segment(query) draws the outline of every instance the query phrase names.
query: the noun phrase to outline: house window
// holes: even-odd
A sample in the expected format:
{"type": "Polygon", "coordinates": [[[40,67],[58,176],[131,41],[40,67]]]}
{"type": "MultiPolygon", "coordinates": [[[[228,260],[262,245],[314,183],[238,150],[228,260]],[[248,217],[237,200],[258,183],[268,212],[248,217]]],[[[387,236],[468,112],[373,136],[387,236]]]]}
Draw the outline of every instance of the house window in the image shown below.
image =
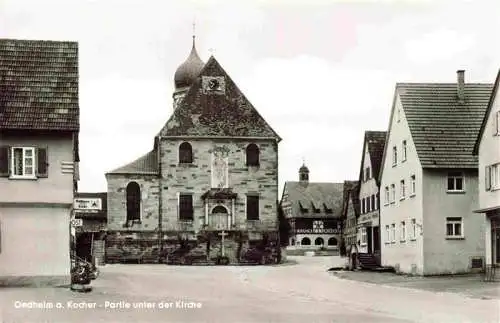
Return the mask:
{"type": "Polygon", "coordinates": [[[447,190],[450,191],[464,191],[464,177],[463,173],[459,172],[450,172],[448,175],[447,186],[447,190]]]}
{"type": "Polygon", "coordinates": [[[395,198],[396,194],[395,189],[395,184],[391,184],[390,191],[391,189],[390,203],[395,203],[395,198]]]}
{"type": "Polygon", "coordinates": [[[395,166],[397,165],[397,148],[398,147],[394,146],[392,152],[393,152],[392,157],[392,165],[395,166]]]}
{"type": "Polygon", "coordinates": [[[259,149],[257,145],[252,143],[253,144],[249,144],[246,148],[246,165],[249,166],[259,166],[259,149]]]}
{"type": "Polygon", "coordinates": [[[376,199],[376,208],[377,210],[380,209],[380,199],[378,191],[375,197],[376,199]]]}
{"type": "Polygon", "coordinates": [[[371,202],[370,197],[367,197],[366,200],[367,208],[367,212],[370,212],[371,210],[371,202]]]}
{"type": "Polygon", "coordinates": [[[396,110],[397,114],[397,122],[400,122],[401,113],[400,109],[398,109],[396,110]]]}
{"type": "Polygon", "coordinates": [[[500,111],[497,111],[496,114],[494,131],[494,135],[500,135],[500,111]]]}
{"type": "Polygon", "coordinates": [[[35,177],[35,149],[32,147],[12,147],[12,173],[13,177],[35,177]]]}
{"type": "Polygon", "coordinates": [[[412,239],[416,239],[416,231],[417,227],[416,223],[416,219],[412,219],[411,222],[411,237],[412,239]]]}
{"type": "Polygon", "coordinates": [[[500,189],[500,164],[497,164],[485,167],[485,188],[487,191],[490,190],[495,190],[500,189]]]}
{"type": "Polygon", "coordinates": [[[403,140],[402,145],[402,161],[406,161],[407,157],[407,141],[405,140],[403,140]]]}
{"type": "Polygon", "coordinates": [[[192,195],[190,194],[180,194],[179,197],[179,219],[181,220],[188,221],[192,221],[194,217],[193,202],[192,195]]]}
{"type": "Polygon", "coordinates": [[[127,222],[134,220],[140,220],[141,208],[141,192],[139,184],[136,182],[130,182],[126,188],[126,195],[127,217],[127,222]]]}
{"type": "Polygon", "coordinates": [[[192,145],[187,142],[183,142],[179,147],[179,163],[191,163],[193,162],[192,145]]]}
{"type": "Polygon", "coordinates": [[[362,214],[366,213],[365,208],[365,200],[363,197],[361,200],[361,212],[362,214]]]}
{"type": "Polygon", "coordinates": [[[406,195],[406,189],[405,182],[406,181],[402,180],[400,182],[400,200],[401,200],[405,199],[406,195]]]}
{"type": "Polygon", "coordinates": [[[416,193],[416,179],[415,175],[412,175],[410,179],[411,189],[411,196],[415,195],[416,193]]]}
{"type": "Polygon", "coordinates": [[[446,220],[446,236],[451,238],[455,238],[459,237],[459,238],[463,237],[463,227],[462,218],[460,217],[447,217],[446,220]]]}
{"type": "Polygon", "coordinates": [[[259,196],[253,195],[247,195],[246,208],[246,212],[247,220],[259,220],[259,196]]]}
{"type": "Polygon", "coordinates": [[[385,205],[388,205],[390,203],[390,199],[389,188],[387,185],[385,188],[385,205]]]}
{"type": "Polygon", "coordinates": [[[370,169],[368,166],[365,170],[365,182],[369,180],[370,178],[370,169]]]}
{"type": "Polygon", "coordinates": [[[361,245],[363,246],[367,244],[367,231],[366,227],[362,227],[364,228],[361,228],[361,245]]]}
{"type": "Polygon", "coordinates": [[[386,243],[390,243],[390,226],[388,225],[386,225],[385,228],[386,231],[385,240],[386,243]]]}
{"type": "Polygon", "coordinates": [[[406,239],[406,224],[403,220],[400,225],[401,233],[400,231],[401,236],[400,237],[400,241],[405,241],[406,239]]]}
{"type": "Polygon", "coordinates": [[[395,243],[396,239],[396,230],[394,222],[391,226],[391,242],[394,243],[395,243]]]}
{"type": "Polygon", "coordinates": [[[371,196],[371,200],[372,210],[376,210],[379,208],[376,206],[375,199],[375,194],[374,194],[372,195],[371,196]]]}

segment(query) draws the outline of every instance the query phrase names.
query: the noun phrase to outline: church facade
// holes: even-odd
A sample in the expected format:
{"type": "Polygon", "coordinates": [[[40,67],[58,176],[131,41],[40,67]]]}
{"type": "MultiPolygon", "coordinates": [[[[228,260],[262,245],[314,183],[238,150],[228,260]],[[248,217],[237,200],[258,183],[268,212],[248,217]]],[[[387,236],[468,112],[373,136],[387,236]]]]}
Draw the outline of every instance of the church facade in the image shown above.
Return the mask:
{"type": "Polygon", "coordinates": [[[281,139],[251,104],[212,55],[206,64],[198,56],[193,37],[193,46],[189,57],[177,70],[174,77],[175,89],[173,96],[174,111],[170,118],[155,137],[153,149],[143,156],[132,162],[106,174],[108,186],[108,215],[106,249],[106,262],[125,262],[208,263],[221,261],[225,263],[258,262],[263,264],[273,262],[279,249],[278,236],[278,144],[281,139]]]}

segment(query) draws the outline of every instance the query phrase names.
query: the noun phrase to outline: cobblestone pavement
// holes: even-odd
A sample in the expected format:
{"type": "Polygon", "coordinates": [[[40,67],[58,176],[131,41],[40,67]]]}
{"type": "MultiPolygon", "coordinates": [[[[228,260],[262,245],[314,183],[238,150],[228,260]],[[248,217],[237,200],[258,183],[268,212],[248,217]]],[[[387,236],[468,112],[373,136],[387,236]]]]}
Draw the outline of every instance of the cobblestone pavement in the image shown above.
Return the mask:
{"type": "Polygon", "coordinates": [[[236,266],[212,267],[149,265],[108,265],[102,268],[100,277],[93,282],[93,291],[89,293],[77,293],[61,288],[50,289],[6,288],[0,290],[0,322],[233,322],[396,322],[499,322],[499,302],[495,300],[472,299],[462,295],[392,287],[337,278],[325,270],[336,265],[334,257],[296,257],[297,263],[272,267],[259,266],[241,267],[236,266]],[[55,308],[29,309],[30,302],[44,302],[46,308],[52,304],[55,308]],[[59,302],[62,308],[57,308],[59,302]]]}

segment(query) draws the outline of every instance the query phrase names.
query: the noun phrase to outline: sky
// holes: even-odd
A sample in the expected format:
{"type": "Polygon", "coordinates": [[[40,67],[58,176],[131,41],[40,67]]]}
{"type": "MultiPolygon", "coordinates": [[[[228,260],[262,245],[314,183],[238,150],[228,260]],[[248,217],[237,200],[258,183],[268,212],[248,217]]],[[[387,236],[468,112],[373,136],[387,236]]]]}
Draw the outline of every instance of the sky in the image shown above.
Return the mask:
{"type": "Polygon", "coordinates": [[[304,160],[310,171],[310,182],[339,182],[358,179],[365,130],[387,130],[396,82],[456,82],[456,70],[465,69],[465,82],[492,83],[500,66],[500,18],[500,1],[421,0],[407,1],[336,1],[302,0],[275,1],[101,0],[0,0],[0,38],[66,40],[79,42],[80,158],[79,192],[107,191],[105,173],[130,162],[151,150],[154,137],[171,115],[174,72],[190,53],[194,22],[198,53],[205,62],[212,53],[242,91],[283,140],[279,145],[279,172],[280,194],[285,181],[298,181],[298,170],[304,160]]]}

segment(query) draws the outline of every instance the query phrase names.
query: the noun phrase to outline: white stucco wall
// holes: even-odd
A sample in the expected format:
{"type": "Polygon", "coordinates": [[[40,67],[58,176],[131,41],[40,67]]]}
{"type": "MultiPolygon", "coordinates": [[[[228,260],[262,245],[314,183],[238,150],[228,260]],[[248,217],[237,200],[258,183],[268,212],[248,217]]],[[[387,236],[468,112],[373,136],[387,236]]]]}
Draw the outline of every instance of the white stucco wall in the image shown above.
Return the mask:
{"type": "Polygon", "coordinates": [[[478,176],[479,182],[479,209],[492,208],[490,207],[500,206],[500,189],[487,191],[485,188],[485,167],[493,164],[500,163],[500,135],[496,135],[496,115],[500,109],[500,95],[497,94],[492,106],[484,131],[481,138],[479,149],[479,172],[478,176]]]}
{"type": "Polygon", "coordinates": [[[411,220],[415,219],[417,226],[422,224],[423,205],[422,186],[422,170],[406,119],[398,96],[397,95],[392,116],[389,136],[386,142],[385,157],[382,163],[382,173],[380,193],[380,202],[381,206],[380,217],[381,243],[381,261],[383,266],[392,266],[398,268],[401,272],[423,274],[423,243],[419,226],[414,240],[407,235],[411,230],[411,220]],[[385,200],[385,187],[395,183],[396,189],[395,203],[386,205],[385,200]],[[392,226],[393,222],[396,226],[395,242],[386,240],[386,225],[392,226]],[[403,220],[406,224],[407,237],[405,241],[400,240],[400,224],[403,220]],[[400,182],[404,178],[406,185],[406,198],[400,201],[400,182]],[[392,152],[393,146],[397,146],[398,156],[397,166],[392,166],[392,152]],[[407,140],[407,160],[402,162],[402,140],[407,140]],[[410,178],[414,174],[416,179],[416,188],[414,196],[410,196],[411,191],[410,178]],[[398,108],[400,117],[398,122],[398,108]]]}
{"type": "Polygon", "coordinates": [[[470,271],[471,259],[475,257],[483,257],[485,249],[485,234],[486,222],[484,217],[473,212],[478,207],[478,183],[477,172],[473,170],[464,170],[464,193],[447,193],[447,170],[425,170],[424,172],[424,189],[423,193],[424,199],[424,273],[428,275],[464,273],[470,271]],[[463,221],[463,239],[452,239],[446,238],[446,217],[461,217],[463,221]]]}
{"type": "Polygon", "coordinates": [[[0,255],[0,278],[27,276],[66,276],[69,283],[70,267],[70,256],[69,252],[70,234],[69,224],[70,220],[70,208],[46,208],[38,207],[32,208],[10,207],[2,207],[0,211],[1,248],[0,255]]]}

